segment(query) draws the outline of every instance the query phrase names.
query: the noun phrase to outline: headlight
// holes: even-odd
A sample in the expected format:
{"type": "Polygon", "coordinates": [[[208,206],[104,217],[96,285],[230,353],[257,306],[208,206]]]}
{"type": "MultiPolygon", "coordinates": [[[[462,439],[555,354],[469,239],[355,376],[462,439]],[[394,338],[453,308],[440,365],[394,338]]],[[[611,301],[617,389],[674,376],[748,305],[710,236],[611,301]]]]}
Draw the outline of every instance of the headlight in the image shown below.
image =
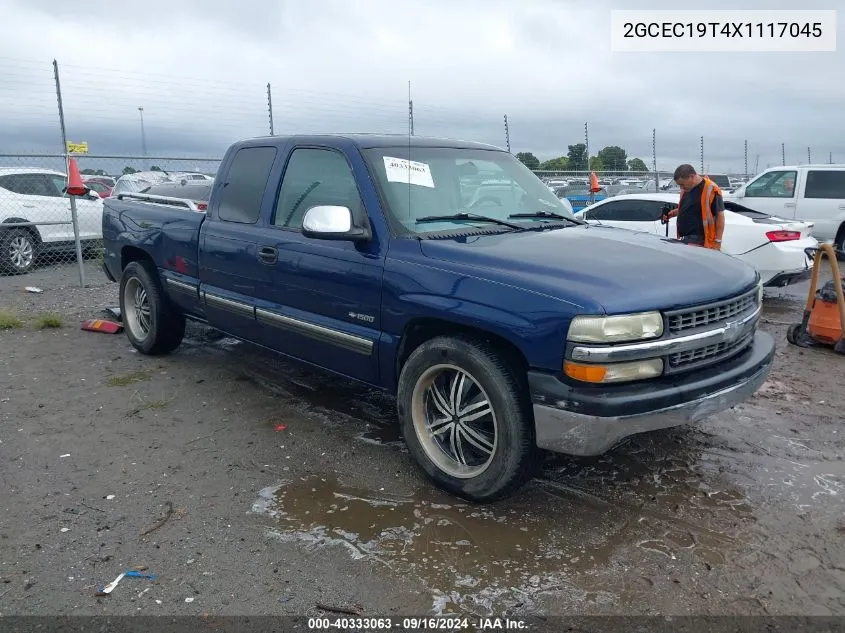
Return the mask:
{"type": "Polygon", "coordinates": [[[568,341],[590,343],[609,343],[659,338],[663,333],[663,317],[658,311],[636,314],[612,316],[577,316],[571,322],[568,334],[568,341]]]}
{"type": "Polygon", "coordinates": [[[584,382],[597,383],[627,382],[654,378],[662,375],[664,367],[662,359],[649,359],[649,360],[601,365],[595,364],[585,364],[568,361],[564,362],[564,373],[571,378],[584,382]]]}

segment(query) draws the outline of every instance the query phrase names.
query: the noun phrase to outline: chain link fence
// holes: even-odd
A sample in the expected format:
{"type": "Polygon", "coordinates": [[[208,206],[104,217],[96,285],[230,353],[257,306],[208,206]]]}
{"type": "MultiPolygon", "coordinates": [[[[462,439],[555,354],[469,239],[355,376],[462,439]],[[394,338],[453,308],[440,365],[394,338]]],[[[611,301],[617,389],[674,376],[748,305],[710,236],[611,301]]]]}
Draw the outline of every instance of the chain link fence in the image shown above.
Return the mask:
{"type": "Polygon", "coordinates": [[[19,275],[56,265],[77,266],[76,234],[83,260],[97,264],[102,260],[102,218],[104,201],[116,191],[139,192],[150,186],[169,181],[180,183],[214,178],[220,159],[196,158],[81,155],[76,157],[83,181],[90,190],[89,196],[75,196],[76,226],[73,217],[70,198],[64,191],[67,185],[67,171],[66,156],[61,154],[32,154],[28,155],[0,155],[0,275],[19,275]]]}

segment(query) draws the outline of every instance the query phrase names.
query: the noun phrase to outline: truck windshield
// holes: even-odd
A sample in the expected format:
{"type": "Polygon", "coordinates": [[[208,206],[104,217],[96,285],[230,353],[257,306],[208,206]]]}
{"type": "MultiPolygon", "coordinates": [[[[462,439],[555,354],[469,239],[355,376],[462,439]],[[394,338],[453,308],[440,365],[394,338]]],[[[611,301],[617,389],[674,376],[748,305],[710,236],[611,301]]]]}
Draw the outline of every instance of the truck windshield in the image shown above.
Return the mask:
{"type": "MultiPolygon", "coordinates": [[[[409,164],[409,147],[364,149],[363,154],[376,178],[394,225],[400,225],[406,233],[419,234],[465,229],[475,223],[466,219],[444,219],[440,221],[416,222],[420,218],[466,213],[481,215],[527,226],[541,222],[556,222],[569,227],[571,222],[560,223],[551,214],[574,218],[569,210],[540,179],[511,154],[500,150],[468,149],[441,147],[411,147],[409,164]],[[517,213],[530,214],[516,220],[512,218],[517,213]]],[[[491,223],[479,221],[476,226],[489,228],[491,223]]]]}

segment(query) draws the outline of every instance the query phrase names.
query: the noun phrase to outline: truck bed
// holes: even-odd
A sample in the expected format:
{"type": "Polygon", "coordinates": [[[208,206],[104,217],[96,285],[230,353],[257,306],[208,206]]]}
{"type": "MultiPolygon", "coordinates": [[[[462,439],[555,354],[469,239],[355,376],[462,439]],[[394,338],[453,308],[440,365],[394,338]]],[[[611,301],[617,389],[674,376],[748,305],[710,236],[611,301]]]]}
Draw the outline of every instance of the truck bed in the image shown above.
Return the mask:
{"type": "Polygon", "coordinates": [[[151,256],[157,267],[171,270],[182,275],[199,279],[198,258],[199,236],[200,228],[205,219],[205,214],[176,207],[129,199],[107,198],[105,202],[103,216],[103,235],[105,251],[105,264],[111,276],[116,279],[120,278],[127,249],[139,248],[151,256]]]}

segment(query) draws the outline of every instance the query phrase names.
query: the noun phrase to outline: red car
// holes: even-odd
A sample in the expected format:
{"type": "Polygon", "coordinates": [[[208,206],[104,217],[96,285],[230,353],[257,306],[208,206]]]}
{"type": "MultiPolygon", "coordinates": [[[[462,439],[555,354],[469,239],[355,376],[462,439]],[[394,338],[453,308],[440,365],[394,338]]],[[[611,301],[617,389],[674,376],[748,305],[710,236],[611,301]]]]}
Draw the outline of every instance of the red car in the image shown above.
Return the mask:
{"type": "Polygon", "coordinates": [[[87,179],[89,180],[84,180],[84,184],[90,189],[98,194],[102,198],[106,198],[110,196],[112,192],[112,187],[107,185],[103,181],[96,179],[87,179]]]}

